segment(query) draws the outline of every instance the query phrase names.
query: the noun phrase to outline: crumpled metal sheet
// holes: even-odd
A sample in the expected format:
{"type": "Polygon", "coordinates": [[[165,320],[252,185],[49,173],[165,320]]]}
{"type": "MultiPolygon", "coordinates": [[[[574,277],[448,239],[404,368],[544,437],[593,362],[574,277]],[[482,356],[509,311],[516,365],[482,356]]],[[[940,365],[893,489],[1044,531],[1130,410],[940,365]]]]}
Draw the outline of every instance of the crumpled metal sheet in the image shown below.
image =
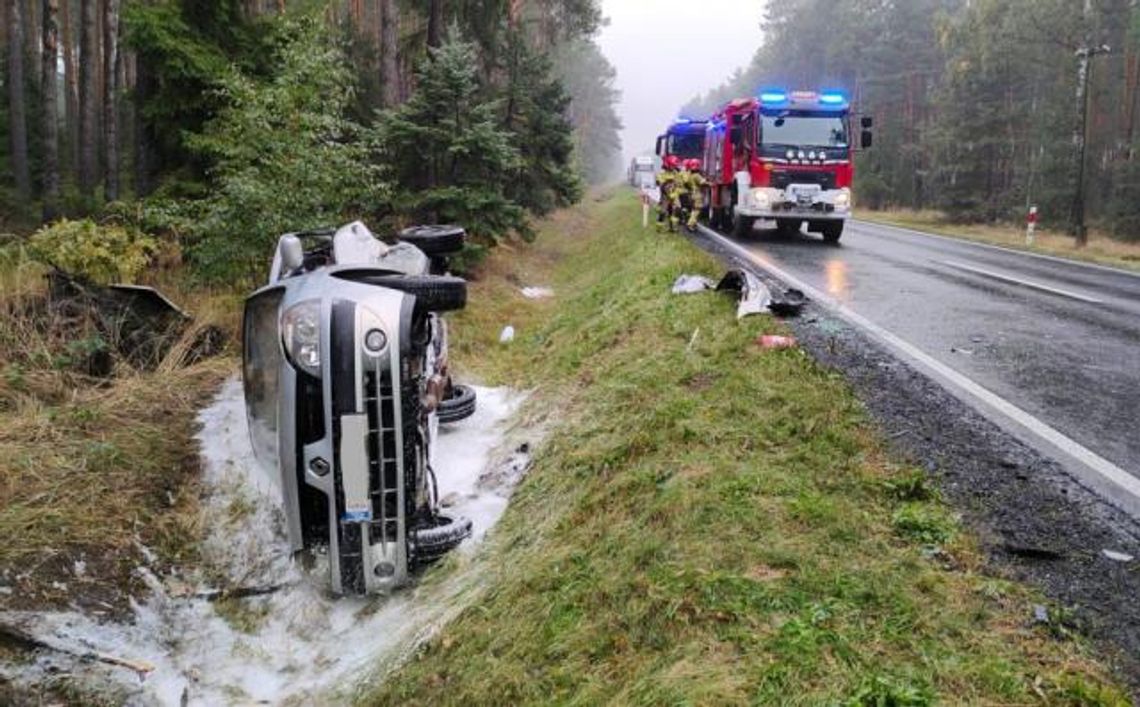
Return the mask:
{"type": "Polygon", "coordinates": [[[752,273],[739,269],[733,269],[728,271],[716,286],[717,291],[739,292],[740,296],[737,311],[737,320],[746,316],[762,313],[767,310],[772,301],[771,293],[767,287],[752,273]]]}

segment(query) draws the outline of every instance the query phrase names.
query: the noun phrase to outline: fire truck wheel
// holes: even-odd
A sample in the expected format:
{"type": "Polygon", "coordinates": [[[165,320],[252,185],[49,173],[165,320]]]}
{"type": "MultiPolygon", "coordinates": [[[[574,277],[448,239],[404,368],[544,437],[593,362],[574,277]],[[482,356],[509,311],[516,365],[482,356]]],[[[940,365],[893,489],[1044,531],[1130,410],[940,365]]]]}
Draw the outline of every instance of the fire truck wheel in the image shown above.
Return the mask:
{"type": "Polygon", "coordinates": [[[407,228],[400,231],[398,238],[403,241],[415,246],[429,256],[452,255],[462,250],[465,239],[465,231],[462,227],[454,225],[421,225],[407,228]]]}
{"type": "Polygon", "coordinates": [[[822,235],[825,242],[833,244],[837,244],[841,237],[844,225],[842,221],[834,221],[823,224],[821,230],[822,235]]]}
{"type": "Polygon", "coordinates": [[[440,312],[459,310],[465,307],[467,296],[466,280],[453,276],[419,275],[392,275],[374,276],[368,280],[369,284],[386,287],[408,293],[416,297],[416,305],[421,311],[440,312]]]}
{"type": "Polygon", "coordinates": [[[742,238],[748,236],[753,231],[754,219],[750,217],[740,215],[733,212],[732,219],[732,229],[734,237],[742,238]]]}
{"type": "Polygon", "coordinates": [[[781,237],[789,238],[799,233],[802,223],[802,221],[795,219],[779,219],[777,222],[777,226],[778,232],[781,237]]]}

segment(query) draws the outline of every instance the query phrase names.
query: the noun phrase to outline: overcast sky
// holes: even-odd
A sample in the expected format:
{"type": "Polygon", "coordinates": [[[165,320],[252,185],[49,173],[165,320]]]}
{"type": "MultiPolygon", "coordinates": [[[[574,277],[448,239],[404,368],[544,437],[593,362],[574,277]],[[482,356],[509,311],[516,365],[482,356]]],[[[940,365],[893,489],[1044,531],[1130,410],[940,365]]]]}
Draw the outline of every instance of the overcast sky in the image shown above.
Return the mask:
{"type": "Polygon", "coordinates": [[[737,68],[746,66],[761,42],[760,22],[766,0],[602,0],[603,11],[610,21],[599,37],[600,46],[617,71],[617,87],[622,93],[619,113],[625,126],[622,134],[624,163],[633,155],[653,151],[655,139],[687,100],[720,84],[737,68]]]}

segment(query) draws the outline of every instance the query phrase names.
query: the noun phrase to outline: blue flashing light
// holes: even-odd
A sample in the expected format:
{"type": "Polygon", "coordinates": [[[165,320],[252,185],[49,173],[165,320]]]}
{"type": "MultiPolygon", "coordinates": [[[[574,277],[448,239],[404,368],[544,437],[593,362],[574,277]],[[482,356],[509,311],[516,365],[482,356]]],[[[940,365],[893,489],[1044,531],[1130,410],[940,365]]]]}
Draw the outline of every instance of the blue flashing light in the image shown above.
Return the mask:
{"type": "Polygon", "coordinates": [[[680,117],[674,120],[674,124],[688,124],[693,122],[690,118],[680,117]]]}
{"type": "Polygon", "coordinates": [[[834,92],[825,92],[821,94],[819,99],[820,103],[828,105],[840,105],[846,102],[846,98],[842,93],[834,92]]]}
{"type": "Polygon", "coordinates": [[[775,103],[775,104],[787,102],[788,98],[787,92],[771,90],[773,91],[763,91],[760,96],[761,103],[775,103]]]}

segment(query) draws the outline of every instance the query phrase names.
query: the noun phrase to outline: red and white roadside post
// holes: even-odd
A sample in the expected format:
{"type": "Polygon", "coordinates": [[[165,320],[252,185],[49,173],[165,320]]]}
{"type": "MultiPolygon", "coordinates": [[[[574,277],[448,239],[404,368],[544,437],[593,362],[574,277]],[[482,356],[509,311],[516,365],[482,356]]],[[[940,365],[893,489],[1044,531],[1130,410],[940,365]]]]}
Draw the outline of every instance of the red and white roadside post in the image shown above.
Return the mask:
{"type": "Polygon", "coordinates": [[[1027,221],[1026,242],[1027,246],[1033,246],[1035,241],[1035,232],[1037,221],[1037,205],[1031,205],[1027,215],[1027,221]]]}
{"type": "Polygon", "coordinates": [[[642,214],[642,225],[643,229],[648,227],[649,223],[649,219],[650,197],[647,189],[643,188],[641,190],[642,214]]]}

